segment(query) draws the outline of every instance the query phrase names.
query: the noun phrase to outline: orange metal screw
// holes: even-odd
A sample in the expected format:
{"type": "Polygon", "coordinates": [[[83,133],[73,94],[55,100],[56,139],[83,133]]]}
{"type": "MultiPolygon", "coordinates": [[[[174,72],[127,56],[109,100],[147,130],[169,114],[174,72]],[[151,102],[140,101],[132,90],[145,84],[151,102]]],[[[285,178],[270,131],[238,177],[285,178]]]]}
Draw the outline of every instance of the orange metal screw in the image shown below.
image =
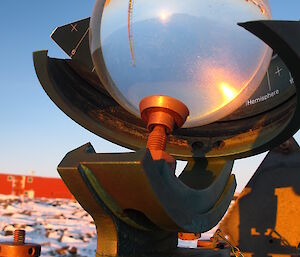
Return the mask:
{"type": "Polygon", "coordinates": [[[150,132],[147,143],[147,148],[151,150],[160,150],[164,151],[166,147],[166,139],[167,141],[166,131],[165,127],[162,125],[157,125],[153,128],[152,132],[150,132]]]}
{"type": "Polygon", "coordinates": [[[167,134],[171,134],[175,126],[180,127],[184,124],[189,114],[188,108],[181,102],[176,99],[166,96],[150,96],[143,99],[140,103],[140,110],[142,119],[147,123],[147,127],[150,132],[147,143],[147,148],[150,150],[153,160],[157,160],[164,159],[169,165],[175,171],[176,163],[174,158],[169,155],[165,152],[167,139],[167,134]]]}
{"type": "Polygon", "coordinates": [[[37,244],[29,243],[25,243],[25,231],[23,230],[15,230],[13,235],[14,237],[14,241],[12,242],[0,242],[0,256],[3,257],[36,257],[40,256],[41,250],[41,246],[37,244]]]}
{"type": "Polygon", "coordinates": [[[14,243],[17,244],[24,244],[25,242],[25,230],[15,230],[14,233],[14,243]]]}

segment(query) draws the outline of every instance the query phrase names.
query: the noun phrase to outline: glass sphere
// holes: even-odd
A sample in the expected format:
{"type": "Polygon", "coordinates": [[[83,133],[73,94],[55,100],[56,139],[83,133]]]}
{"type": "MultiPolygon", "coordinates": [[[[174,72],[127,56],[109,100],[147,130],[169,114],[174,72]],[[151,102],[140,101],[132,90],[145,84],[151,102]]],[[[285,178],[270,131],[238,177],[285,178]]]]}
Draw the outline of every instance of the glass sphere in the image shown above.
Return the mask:
{"type": "Polygon", "coordinates": [[[102,0],[98,0],[95,7],[91,21],[91,30],[90,46],[93,60],[97,72],[101,80],[108,91],[121,106],[140,118],[139,105],[140,101],[147,96],[154,95],[164,95],[173,97],[181,101],[188,107],[190,114],[184,126],[189,127],[195,127],[210,123],[220,119],[231,113],[247,100],[260,84],[267,70],[273,51],[257,37],[236,24],[240,22],[267,19],[271,19],[271,12],[267,0],[173,0],[102,0]]]}

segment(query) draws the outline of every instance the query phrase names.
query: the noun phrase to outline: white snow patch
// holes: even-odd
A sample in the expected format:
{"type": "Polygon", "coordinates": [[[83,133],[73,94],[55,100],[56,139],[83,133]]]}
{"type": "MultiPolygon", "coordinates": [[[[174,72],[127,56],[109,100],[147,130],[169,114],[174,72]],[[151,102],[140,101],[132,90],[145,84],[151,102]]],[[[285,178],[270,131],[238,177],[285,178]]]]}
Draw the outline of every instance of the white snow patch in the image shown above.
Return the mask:
{"type": "Polygon", "coordinates": [[[97,240],[96,229],[92,218],[82,208],[76,201],[64,199],[48,199],[44,198],[38,199],[30,199],[14,196],[0,195],[0,242],[10,242],[14,240],[12,234],[15,229],[24,229],[26,232],[26,242],[41,244],[42,248],[41,257],[66,256],[72,256],[67,252],[73,247],[77,248],[77,257],[95,257],[97,240]]]}

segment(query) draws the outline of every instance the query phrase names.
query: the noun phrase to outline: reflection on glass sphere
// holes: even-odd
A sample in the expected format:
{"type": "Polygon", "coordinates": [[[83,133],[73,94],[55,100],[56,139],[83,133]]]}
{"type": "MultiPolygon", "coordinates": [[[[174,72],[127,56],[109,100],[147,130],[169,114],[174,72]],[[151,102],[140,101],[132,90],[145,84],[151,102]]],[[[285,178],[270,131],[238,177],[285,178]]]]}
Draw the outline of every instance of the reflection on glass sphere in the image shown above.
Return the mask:
{"type": "Polygon", "coordinates": [[[103,0],[97,0],[91,24],[91,51],[97,72],[104,81],[105,86],[112,96],[124,107],[135,115],[140,117],[139,104],[144,97],[151,95],[168,95],[181,101],[190,109],[190,115],[184,127],[192,127],[210,123],[224,117],[240,106],[255,90],[262,80],[270,61],[272,50],[261,41],[253,35],[237,25],[238,22],[267,19],[272,18],[267,0],[212,0],[208,1],[192,0],[107,0],[103,8],[103,0]]]}

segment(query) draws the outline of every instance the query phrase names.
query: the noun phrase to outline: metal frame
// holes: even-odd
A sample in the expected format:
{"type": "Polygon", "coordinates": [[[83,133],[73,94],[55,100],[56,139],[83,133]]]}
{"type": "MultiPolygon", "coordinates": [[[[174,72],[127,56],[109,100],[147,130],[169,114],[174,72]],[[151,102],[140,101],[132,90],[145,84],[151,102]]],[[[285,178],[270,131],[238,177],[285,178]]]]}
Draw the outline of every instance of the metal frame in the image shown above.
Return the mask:
{"type": "MultiPolygon", "coordinates": [[[[128,154],[96,154],[90,144],[86,145],[67,154],[57,169],[65,183],[79,202],[92,216],[96,224],[98,236],[97,255],[102,256],[208,256],[229,256],[228,249],[216,251],[207,249],[187,250],[176,249],[178,231],[202,232],[207,230],[216,224],[224,214],[232,198],[236,185],[234,176],[230,174],[233,162],[231,158],[249,156],[269,149],[285,141],[300,128],[300,102],[294,97],[271,111],[242,120],[232,121],[224,121],[193,129],[178,129],[170,139],[167,150],[178,158],[190,160],[179,180],[174,176],[164,161],[153,161],[149,152],[143,150],[128,154]],[[211,175],[211,180],[198,177],[202,173],[211,175]]],[[[34,53],[35,68],[41,83],[49,96],[64,112],[80,124],[95,133],[114,142],[136,150],[143,148],[148,134],[144,124],[120,107],[107,93],[103,88],[99,88],[97,77],[91,77],[87,80],[79,76],[86,73],[76,62],[48,58],[46,51],[34,53]]],[[[258,21],[240,24],[264,40],[280,55],[290,70],[294,78],[298,95],[299,95],[300,67],[300,22],[266,21],[258,21]]]]}
{"type": "MultiPolygon", "coordinates": [[[[279,21],[261,21],[239,24],[264,40],[278,53],[290,70],[294,78],[296,89],[298,94],[270,111],[247,118],[238,120],[225,120],[213,123],[202,127],[176,130],[170,138],[167,144],[167,151],[178,159],[188,159],[194,157],[226,157],[235,159],[254,155],[268,150],[289,139],[300,128],[300,117],[299,113],[300,103],[297,99],[299,92],[299,83],[300,65],[299,57],[300,45],[296,43],[300,41],[300,21],[291,22],[279,21]]],[[[46,51],[40,51],[33,54],[34,63],[37,75],[42,85],[49,96],[63,112],[85,128],[98,135],[113,142],[133,150],[143,149],[146,143],[148,132],[144,123],[139,119],[130,114],[114,101],[101,84],[96,74],[89,72],[79,65],[76,60],[62,60],[49,58],[46,51]]]]}

